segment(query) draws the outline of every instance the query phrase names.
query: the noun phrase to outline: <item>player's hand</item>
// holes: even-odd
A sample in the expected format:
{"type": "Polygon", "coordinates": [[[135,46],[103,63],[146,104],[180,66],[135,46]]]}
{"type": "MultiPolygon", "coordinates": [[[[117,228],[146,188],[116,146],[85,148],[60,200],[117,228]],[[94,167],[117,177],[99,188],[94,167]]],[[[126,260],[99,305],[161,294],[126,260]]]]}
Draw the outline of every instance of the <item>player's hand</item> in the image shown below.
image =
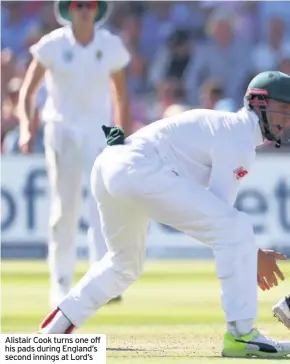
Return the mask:
{"type": "Polygon", "coordinates": [[[262,250],[260,249],[258,253],[258,285],[263,291],[268,290],[275,286],[278,286],[278,279],[283,280],[285,279],[283,274],[279,268],[276,261],[279,260],[286,260],[287,258],[286,256],[280,253],[274,251],[268,250],[262,250]]]}
{"type": "Polygon", "coordinates": [[[27,131],[26,133],[22,132],[20,135],[19,141],[19,145],[21,153],[26,154],[30,153],[32,148],[33,137],[32,137],[31,133],[27,131]]]}

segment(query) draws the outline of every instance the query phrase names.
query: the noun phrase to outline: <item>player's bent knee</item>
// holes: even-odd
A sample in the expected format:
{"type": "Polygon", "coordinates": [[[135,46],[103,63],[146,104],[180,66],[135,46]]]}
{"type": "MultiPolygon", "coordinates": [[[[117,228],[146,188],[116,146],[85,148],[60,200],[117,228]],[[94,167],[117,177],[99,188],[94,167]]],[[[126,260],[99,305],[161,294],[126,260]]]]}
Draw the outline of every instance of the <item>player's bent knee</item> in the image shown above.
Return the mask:
{"type": "Polygon", "coordinates": [[[140,275],[136,272],[130,271],[132,272],[129,271],[125,272],[119,272],[117,273],[119,278],[120,279],[128,285],[128,286],[132,284],[138,279],[140,275]]]}
{"type": "Polygon", "coordinates": [[[243,212],[234,209],[232,213],[228,217],[224,218],[217,219],[213,223],[216,233],[214,246],[230,246],[242,244],[246,242],[252,242],[253,244],[255,238],[252,223],[248,215],[243,212]]]}
{"type": "Polygon", "coordinates": [[[141,275],[143,271],[143,264],[137,264],[136,262],[132,262],[126,261],[121,262],[113,259],[113,269],[115,273],[121,281],[128,282],[128,284],[131,284],[135,282],[141,275]]]}
{"type": "Polygon", "coordinates": [[[134,282],[141,276],[142,272],[142,268],[136,267],[137,266],[132,266],[130,267],[124,267],[124,269],[122,270],[117,269],[115,272],[126,281],[134,282]]]}
{"type": "Polygon", "coordinates": [[[237,238],[238,243],[242,244],[245,243],[254,244],[255,238],[253,227],[252,223],[249,217],[246,213],[239,211],[237,211],[235,222],[236,235],[240,237],[237,238]]]}
{"type": "Polygon", "coordinates": [[[213,247],[216,265],[216,273],[218,278],[223,279],[231,277],[236,272],[236,268],[240,263],[241,259],[247,260],[250,257],[254,257],[258,249],[255,243],[255,238],[252,224],[249,218],[244,212],[236,211],[228,228],[227,236],[225,240],[217,242],[213,247]]]}
{"type": "Polygon", "coordinates": [[[214,248],[214,253],[216,269],[216,274],[219,279],[226,279],[231,277],[236,274],[236,273],[244,262],[248,262],[252,259],[256,259],[258,249],[256,245],[252,242],[246,242],[243,244],[228,246],[220,246],[214,248]]]}

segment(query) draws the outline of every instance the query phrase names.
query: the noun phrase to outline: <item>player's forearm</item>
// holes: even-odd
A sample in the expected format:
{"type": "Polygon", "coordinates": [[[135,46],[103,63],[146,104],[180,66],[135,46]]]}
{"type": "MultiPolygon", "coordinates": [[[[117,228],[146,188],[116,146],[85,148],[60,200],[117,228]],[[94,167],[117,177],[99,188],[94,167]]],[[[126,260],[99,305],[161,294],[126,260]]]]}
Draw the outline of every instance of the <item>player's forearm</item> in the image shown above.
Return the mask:
{"type": "Polygon", "coordinates": [[[20,95],[18,108],[18,112],[20,124],[20,130],[25,133],[29,132],[30,134],[34,134],[35,129],[34,110],[35,110],[34,105],[34,95],[29,93],[28,94],[26,90],[21,90],[20,95]]]}
{"type": "Polygon", "coordinates": [[[38,59],[33,59],[28,69],[19,95],[18,112],[19,117],[20,121],[20,131],[24,133],[31,133],[33,136],[36,129],[35,128],[35,94],[38,87],[43,77],[45,72],[45,68],[36,60],[38,59]]]}
{"type": "Polygon", "coordinates": [[[132,120],[130,111],[130,107],[129,100],[127,95],[125,96],[123,95],[122,97],[118,97],[117,102],[117,108],[118,112],[116,116],[115,124],[123,128],[125,133],[126,137],[130,135],[132,132],[132,120]]]}
{"type": "Polygon", "coordinates": [[[131,116],[130,107],[129,96],[127,90],[127,86],[125,70],[123,69],[117,72],[116,72],[111,75],[112,87],[112,92],[114,103],[115,118],[114,123],[115,125],[123,128],[125,133],[126,137],[132,134],[133,129],[132,126],[132,120],[131,116]]]}

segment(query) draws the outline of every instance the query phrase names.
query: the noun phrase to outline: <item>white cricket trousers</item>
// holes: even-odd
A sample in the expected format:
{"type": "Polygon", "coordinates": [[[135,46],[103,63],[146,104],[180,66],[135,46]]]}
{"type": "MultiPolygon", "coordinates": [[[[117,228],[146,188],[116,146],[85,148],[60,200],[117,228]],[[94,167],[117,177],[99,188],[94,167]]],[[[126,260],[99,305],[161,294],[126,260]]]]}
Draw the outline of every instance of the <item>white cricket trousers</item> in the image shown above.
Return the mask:
{"type": "Polygon", "coordinates": [[[89,227],[88,232],[88,243],[91,263],[103,257],[107,251],[107,248],[101,231],[98,210],[94,198],[91,193],[90,182],[90,176],[92,167],[96,157],[100,152],[93,143],[92,138],[87,138],[85,141],[77,137],[76,133],[65,125],[58,123],[48,123],[45,127],[45,133],[44,140],[46,160],[51,196],[51,202],[49,228],[48,257],[51,284],[50,295],[50,302],[53,307],[68,293],[73,280],[76,250],[75,241],[77,230],[77,226],[80,216],[80,211],[83,195],[82,197],[83,180],[87,183],[89,196],[88,195],[86,209],[89,227]]]}
{"type": "Polygon", "coordinates": [[[228,205],[204,187],[173,172],[178,172],[177,167],[163,157],[153,148],[144,150],[132,145],[108,147],[98,158],[93,168],[91,181],[93,193],[97,201],[100,214],[102,230],[108,247],[108,252],[101,262],[93,264],[86,274],[69,293],[59,306],[61,310],[75,326],[79,327],[102,306],[112,298],[122,294],[142,273],[146,250],[146,237],[149,219],[171,226],[211,246],[214,252],[217,277],[221,280],[222,294],[222,304],[227,322],[257,318],[257,248],[254,243],[254,233],[247,215],[228,205]]]}

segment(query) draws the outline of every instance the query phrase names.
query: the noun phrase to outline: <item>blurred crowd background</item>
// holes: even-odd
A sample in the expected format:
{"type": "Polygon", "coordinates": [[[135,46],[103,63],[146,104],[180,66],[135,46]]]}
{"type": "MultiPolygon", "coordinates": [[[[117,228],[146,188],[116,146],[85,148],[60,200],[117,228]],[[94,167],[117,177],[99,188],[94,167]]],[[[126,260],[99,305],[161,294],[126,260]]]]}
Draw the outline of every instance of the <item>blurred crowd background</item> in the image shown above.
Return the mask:
{"type": "MultiPolygon", "coordinates": [[[[243,105],[243,96],[248,83],[255,74],[264,70],[277,69],[290,75],[290,1],[190,1],[152,2],[148,1],[124,2],[119,1],[114,3],[114,11],[105,27],[121,35],[132,56],[127,73],[132,113],[136,129],[162,117],[190,108],[205,108],[236,111],[243,105]]],[[[45,34],[61,26],[56,21],[53,10],[53,1],[1,1],[1,10],[1,149],[2,153],[18,153],[18,120],[16,110],[18,95],[27,67],[30,61],[29,47],[36,42],[45,34]]],[[[46,98],[45,83],[37,91],[36,103],[41,122],[41,111],[46,98]]],[[[43,153],[42,136],[42,126],[40,122],[39,134],[34,147],[34,153],[43,153]]]]}

